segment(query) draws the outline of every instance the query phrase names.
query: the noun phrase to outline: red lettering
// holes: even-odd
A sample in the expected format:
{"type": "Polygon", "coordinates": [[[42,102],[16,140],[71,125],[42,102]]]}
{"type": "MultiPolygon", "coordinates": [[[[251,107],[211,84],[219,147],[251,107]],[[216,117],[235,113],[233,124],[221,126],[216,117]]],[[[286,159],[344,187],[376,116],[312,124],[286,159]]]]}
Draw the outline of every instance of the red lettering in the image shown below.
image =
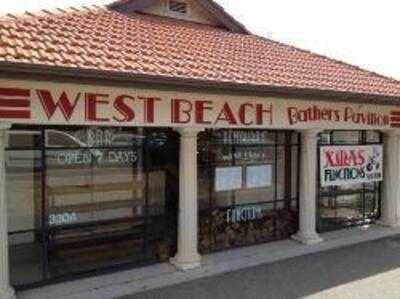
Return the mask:
{"type": "Polygon", "coordinates": [[[144,101],[144,122],[147,123],[154,123],[155,119],[155,103],[162,100],[160,98],[150,97],[139,97],[139,99],[144,101]]]}
{"type": "Polygon", "coordinates": [[[205,118],[205,111],[208,110],[212,110],[212,107],[207,105],[211,105],[213,103],[210,101],[196,101],[195,104],[195,120],[197,124],[211,124],[211,121],[206,121],[205,118]]]}
{"type": "Polygon", "coordinates": [[[187,100],[179,99],[172,99],[171,102],[171,111],[172,123],[177,123],[182,124],[189,123],[191,120],[191,112],[193,108],[193,106],[191,102],[187,100]],[[182,118],[185,114],[186,118],[182,118]]]}
{"type": "Polygon", "coordinates": [[[239,109],[239,119],[242,124],[248,126],[253,124],[255,122],[251,121],[246,121],[246,108],[253,108],[254,110],[254,105],[250,103],[245,103],[241,105],[239,109]]]}
{"type": "Polygon", "coordinates": [[[264,115],[270,115],[269,119],[269,123],[271,126],[273,121],[272,108],[272,103],[269,107],[269,109],[264,109],[264,108],[263,104],[257,104],[256,107],[256,124],[259,125],[263,125],[264,123],[264,115]]]}
{"type": "Polygon", "coordinates": [[[365,150],[336,150],[338,151],[331,150],[327,150],[323,153],[325,153],[326,163],[325,167],[339,167],[348,166],[346,167],[355,166],[362,166],[365,162],[366,160],[364,156],[365,150]]]}
{"type": "Polygon", "coordinates": [[[226,104],[226,101],[218,116],[215,122],[216,125],[219,121],[225,121],[229,123],[227,124],[233,125],[237,125],[237,122],[233,113],[233,112],[227,102],[226,104]]]}
{"type": "Polygon", "coordinates": [[[36,90],[37,94],[41,102],[43,108],[49,120],[52,118],[57,109],[60,109],[65,119],[68,121],[71,119],[74,110],[80,98],[81,93],[76,93],[75,100],[71,103],[67,96],[66,92],[62,92],[57,102],[55,101],[50,91],[46,90],[36,90]]]}
{"type": "Polygon", "coordinates": [[[114,120],[118,122],[129,122],[135,119],[135,114],[133,110],[125,101],[125,100],[129,100],[134,101],[134,97],[133,97],[126,95],[119,95],[115,100],[113,104],[114,108],[120,113],[122,117],[121,118],[113,117],[114,120]]]}
{"type": "Polygon", "coordinates": [[[334,166],[336,164],[335,159],[335,154],[334,156],[335,152],[333,151],[327,151],[329,150],[325,151],[325,155],[327,162],[327,164],[323,167],[327,167],[334,166]]]}
{"type": "Polygon", "coordinates": [[[110,120],[107,118],[102,118],[98,117],[97,112],[98,105],[104,105],[109,104],[108,100],[102,100],[98,98],[104,97],[102,98],[106,98],[110,95],[104,94],[99,94],[87,93],[85,94],[86,106],[86,120],[91,121],[102,122],[106,122],[110,120]]]}
{"type": "Polygon", "coordinates": [[[289,124],[292,125],[296,124],[300,122],[308,122],[329,121],[333,121],[337,122],[340,121],[340,114],[339,110],[328,109],[324,108],[319,108],[316,104],[305,109],[301,109],[294,107],[288,107],[288,116],[289,124]]]}
{"type": "Polygon", "coordinates": [[[358,165],[360,165],[360,166],[364,164],[366,162],[366,158],[364,156],[365,150],[359,150],[358,153],[358,165]]]}

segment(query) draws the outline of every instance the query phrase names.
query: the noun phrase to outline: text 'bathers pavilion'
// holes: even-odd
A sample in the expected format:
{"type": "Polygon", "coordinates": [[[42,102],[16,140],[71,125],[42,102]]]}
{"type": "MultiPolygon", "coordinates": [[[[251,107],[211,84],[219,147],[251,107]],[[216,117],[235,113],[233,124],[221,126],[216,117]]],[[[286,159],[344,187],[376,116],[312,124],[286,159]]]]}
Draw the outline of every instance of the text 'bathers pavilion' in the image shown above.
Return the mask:
{"type": "Polygon", "coordinates": [[[102,7],[95,6],[2,17],[0,26],[0,298],[14,298],[14,289],[26,288],[153,263],[169,261],[181,270],[201,267],[201,256],[222,250],[291,238],[310,246],[323,241],[318,233],[377,222],[396,227],[400,221],[400,82],[347,64],[253,35],[214,2],[207,0],[160,0],[156,1],[124,0],[102,7]]]}

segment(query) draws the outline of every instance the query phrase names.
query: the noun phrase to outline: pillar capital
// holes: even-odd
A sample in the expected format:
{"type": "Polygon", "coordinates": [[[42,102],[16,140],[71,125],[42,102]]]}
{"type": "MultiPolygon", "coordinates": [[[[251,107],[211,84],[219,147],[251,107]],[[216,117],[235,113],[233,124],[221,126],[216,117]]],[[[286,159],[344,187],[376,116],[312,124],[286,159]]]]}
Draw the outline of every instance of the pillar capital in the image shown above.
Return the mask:
{"type": "Polygon", "coordinates": [[[301,133],[301,138],[306,139],[317,139],[319,134],[323,132],[325,130],[319,129],[303,129],[301,130],[297,130],[297,132],[301,133]]]}
{"type": "Polygon", "coordinates": [[[6,130],[11,128],[11,124],[10,123],[0,122],[0,131],[2,130],[6,130]]]}
{"type": "Polygon", "coordinates": [[[400,129],[393,129],[389,130],[385,130],[381,131],[384,137],[387,138],[393,138],[400,137],[400,129]]]}
{"type": "Polygon", "coordinates": [[[197,135],[201,132],[205,130],[204,128],[200,128],[186,127],[178,127],[173,129],[181,135],[181,137],[197,137],[197,135]]]}

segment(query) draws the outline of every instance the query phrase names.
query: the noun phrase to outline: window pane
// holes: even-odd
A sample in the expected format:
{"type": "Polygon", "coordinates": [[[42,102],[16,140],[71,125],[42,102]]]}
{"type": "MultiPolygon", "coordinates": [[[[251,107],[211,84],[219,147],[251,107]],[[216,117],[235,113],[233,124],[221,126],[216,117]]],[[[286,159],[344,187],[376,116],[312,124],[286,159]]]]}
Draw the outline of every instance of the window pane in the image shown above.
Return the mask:
{"type": "Polygon", "coordinates": [[[327,196],[325,197],[320,197],[319,200],[318,212],[319,214],[318,223],[318,227],[320,231],[325,231],[333,229],[331,228],[336,228],[337,224],[336,209],[336,204],[335,197],[333,196],[327,196]]]}
{"type": "Polygon", "coordinates": [[[367,131],[366,134],[366,139],[367,143],[380,143],[381,141],[381,133],[377,131],[367,131]]]}
{"type": "MultiPolygon", "coordinates": [[[[370,223],[374,221],[379,217],[380,205],[380,182],[375,183],[359,184],[351,184],[340,186],[333,186],[320,188],[319,197],[318,231],[322,232],[330,230],[338,229],[352,225],[361,225],[370,223]]],[[[332,145],[350,144],[359,145],[364,145],[370,143],[379,143],[381,140],[379,132],[373,131],[326,131],[320,136],[332,136],[331,140],[325,141],[332,145]]],[[[318,141],[323,144],[323,137],[318,141]]]]}
{"type": "Polygon", "coordinates": [[[293,140],[298,142],[297,138],[292,138],[291,134],[283,131],[231,130],[208,131],[200,134],[199,139],[198,172],[199,180],[198,193],[200,222],[199,235],[199,246],[202,253],[211,251],[269,241],[288,237],[298,229],[296,200],[293,205],[290,197],[295,197],[297,193],[291,194],[292,188],[297,189],[297,165],[292,167],[292,159],[297,163],[298,147],[293,149],[290,144],[293,140]]]}
{"type": "Polygon", "coordinates": [[[288,152],[286,152],[286,148],[283,146],[277,146],[276,151],[277,151],[276,172],[277,172],[276,177],[276,200],[281,200],[285,198],[285,194],[286,188],[287,188],[291,189],[286,185],[286,180],[290,179],[290,174],[286,174],[286,167],[290,167],[288,164],[288,160],[290,156],[290,148],[287,148],[288,152]],[[286,178],[286,175],[288,175],[288,178],[286,178]]]}
{"type": "Polygon", "coordinates": [[[361,141],[361,135],[359,131],[333,131],[332,136],[334,137],[333,138],[332,142],[335,144],[359,144],[361,141]]]}
{"type": "Polygon", "coordinates": [[[365,196],[365,217],[372,220],[378,216],[379,212],[379,193],[377,192],[375,193],[366,193],[365,196]]]}
{"type": "Polygon", "coordinates": [[[339,218],[341,222],[345,223],[355,221],[353,220],[358,220],[363,218],[363,207],[362,196],[360,193],[356,193],[356,194],[337,196],[336,201],[336,212],[337,218],[339,218]]]}
{"type": "Polygon", "coordinates": [[[127,263],[161,260],[165,261],[176,252],[176,213],[178,205],[179,181],[178,165],[179,143],[176,134],[171,134],[170,130],[153,129],[107,128],[51,127],[32,135],[32,130],[18,131],[11,143],[18,148],[8,148],[6,160],[11,281],[13,285],[25,285],[40,281],[127,263]],[[26,144],[37,145],[37,151],[19,147],[26,133],[26,144]],[[42,147],[43,137],[41,132],[45,132],[47,146],[42,147]]]}
{"type": "MultiPolygon", "coordinates": [[[[11,283],[14,285],[19,285],[37,282],[43,280],[43,256],[41,215],[42,207],[41,177],[41,171],[37,162],[40,161],[40,151],[27,150],[21,151],[10,150],[6,152],[6,178],[8,225],[10,254],[10,271],[11,283]]],[[[28,134],[27,140],[31,140],[32,135],[28,134]]]]}
{"type": "Polygon", "coordinates": [[[299,164],[299,146],[292,146],[291,149],[291,156],[292,154],[291,163],[291,186],[292,184],[291,191],[291,198],[296,198],[298,195],[298,184],[299,164]]]}
{"type": "Polygon", "coordinates": [[[29,148],[33,149],[33,148],[37,147],[40,140],[39,139],[41,132],[37,130],[14,130],[12,129],[8,131],[8,148],[29,148]]]}

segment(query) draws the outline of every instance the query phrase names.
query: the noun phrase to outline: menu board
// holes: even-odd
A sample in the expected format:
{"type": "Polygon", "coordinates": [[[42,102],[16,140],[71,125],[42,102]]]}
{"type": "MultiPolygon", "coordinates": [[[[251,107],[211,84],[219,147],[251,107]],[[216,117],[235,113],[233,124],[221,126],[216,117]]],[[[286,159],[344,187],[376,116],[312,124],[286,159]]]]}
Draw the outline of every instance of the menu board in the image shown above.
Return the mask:
{"type": "Polygon", "coordinates": [[[268,187],[272,185],[272,165],[268,164],[265,165],[253,166],[246,167],[246,187],[249,188],[257,188],[268,187]]]}
{"type": "Polygon", "coordinates": [[[215,191],[219,192],[222,191],[228,191],[237,190],[242,188],[242,167],[225,167],[221,168],[216,168],[215,173],[215,191]]]}

